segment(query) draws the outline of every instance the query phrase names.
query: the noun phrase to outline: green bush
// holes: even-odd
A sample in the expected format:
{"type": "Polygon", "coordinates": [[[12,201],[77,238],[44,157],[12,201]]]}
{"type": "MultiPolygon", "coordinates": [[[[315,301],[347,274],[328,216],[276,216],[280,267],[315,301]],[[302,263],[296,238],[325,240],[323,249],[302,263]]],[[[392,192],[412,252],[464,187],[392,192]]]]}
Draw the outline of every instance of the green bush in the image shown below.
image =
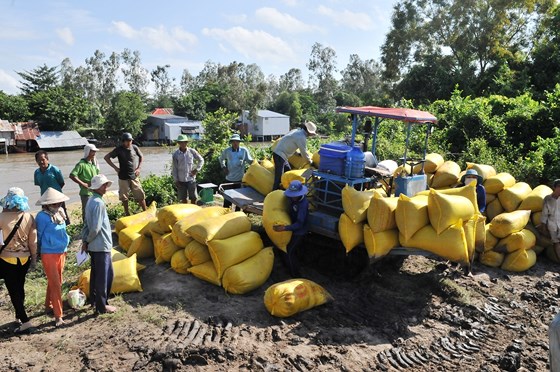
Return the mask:
{"type": "Polygon", "coordinates": [[[153,174],[151,174],[141,180],[144,191],[146,195],[146,203],[148,206],[155,201],[158,208],[164,206],[177,203],[177,193],[173,178],[170,174],[158,176],[153,174]]]}

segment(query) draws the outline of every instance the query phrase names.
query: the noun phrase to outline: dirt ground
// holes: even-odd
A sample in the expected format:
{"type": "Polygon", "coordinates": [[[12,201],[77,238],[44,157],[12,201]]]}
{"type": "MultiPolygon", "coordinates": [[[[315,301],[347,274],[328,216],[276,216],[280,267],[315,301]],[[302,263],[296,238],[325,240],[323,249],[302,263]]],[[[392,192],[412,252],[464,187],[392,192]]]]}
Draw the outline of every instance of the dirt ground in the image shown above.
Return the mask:
{"type": "MultiPolygon", "coordinates": [[[[37,329],[30,335],[14,336],[13,311],[4,285],[0,289],[0,370],[33,371],[176,371],[187,370],[214,371],[244,370],[259,371],[368,371],[372,370],[387,371],[403,370],[416,371],[548,371],[548,325],[558,310],[558,266],[541,256],[535,267],[520,275],[475,264],[472,277],[466,276],[452,264],[419,256],[390,257],[374,265],[368,265],[364,249],[356,249],[346,258],[339,243],[312,235],[306,241],[301,259],[303,266],[302,275],[324,286],[335,297],[333,302],[286,319],[271,317],[263,305],[263,293],[269,285],[289,278],[285,268],[277,257],[272,275],[264,286],[247,295],[229,295],[221,288],[187,275],[178,275],[166,265],[156,265],[153,260],[140,260],[148,266],[140,275],[144,292],[126,294],[113,298],[111,303],[120,309],[116,314],[95,317],[91,308],[64,310],[69,326],[57,329],[50,317],[43,314],[41,297],[29,308],[37,329]]],[[[76,252],[79,242],[73,242],[70,251],[76,252]]]]}

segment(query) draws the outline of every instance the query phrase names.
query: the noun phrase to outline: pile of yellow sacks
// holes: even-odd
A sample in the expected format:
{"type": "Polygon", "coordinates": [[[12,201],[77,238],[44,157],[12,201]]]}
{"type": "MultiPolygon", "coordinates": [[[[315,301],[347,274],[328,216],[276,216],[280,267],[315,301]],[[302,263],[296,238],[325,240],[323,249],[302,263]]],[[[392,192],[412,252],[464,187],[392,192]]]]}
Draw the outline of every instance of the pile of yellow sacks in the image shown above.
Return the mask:
{"type": "Polygon", "coordinates": [[[191,273],[196,277],[225,288],[229,293],[240,294],[248,292],[262,285],[268,278],[272,270],[274,256],[271,248],[263,248],[263,243],[258,233],[251,231],[251,222],[243,212],[232,212],[231,209],[214,206],[204,208],[191,204],[174,204],[159,209],[155,218],[142,220],[138,224],[129,226],[119,232],[119,244],[130,255],[142,253],[143,257],[154,256],[157,264],[169,262],[173,270],[181,274],[191,273]]]}
{"type": "Polygon", "coordinates": [[[332,296],[322,287],[314,282],[304,279],[291,279],[286,281],[274,284],[267,289],[264,296],[264,302],[265,306],[271,315],[279,317],[288,317],[300,312],[304,311],[323,304],[332,300],[332,296]]]}

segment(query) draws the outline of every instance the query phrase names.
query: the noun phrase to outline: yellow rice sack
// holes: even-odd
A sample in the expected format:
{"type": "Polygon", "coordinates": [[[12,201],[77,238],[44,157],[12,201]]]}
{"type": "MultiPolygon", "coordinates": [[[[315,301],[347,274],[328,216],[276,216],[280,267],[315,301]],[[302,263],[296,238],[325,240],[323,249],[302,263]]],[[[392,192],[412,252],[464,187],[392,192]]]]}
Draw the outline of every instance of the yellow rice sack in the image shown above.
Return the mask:
{"type": "Polygon", "coordinates": [[[188,228],[187,233],[194,239],[204,244],[214,239],[225,239],[251,230],[251,222],[244,212],[238,212],[230,213],[203,221],[188,228]]]}
{"type": "Polygon", "coordinates": [[[281,184],[284,189],[288,189],[291,182],[295,180],[297,180],[305,184],[306,179],[303,177],[303,173],[307,171],[307,169],[303,168],[305,169],[297,169],[288,171],[283,173],[281,179],[281,184]]]}
{"type": "Polygon", "coordinates": [[[184,250],[177,250],[173,255],[170,262],[171,266],[172,269],[176,272],[180,274],[188,274],[188,269],[192,266],[191,262],[187,259],[185,255],[184,250]]]}
{"type": "Polygon", "coordinates": [[[141,212],[133,215],[119,218],[115,223],[115,231],[118,233],[123,229],[129,226],[135,225],[139,223],[151,220],[156,217],[156,203],[152,202],[146,211],[141,212]]]}
{"type": "Polygon", "coordinates": [[[500,202],[498,198],[496,198],[496,199],[487,205],[485,213],[486,213],[487,219],[489,221],[493,220],[495,217],[505,212],[505,211],[500,202]]]}
{"type": "Polygon", "coordinates": [[[261,161],[261,165],[267,170],[272,173],[274,173],[274,165],[273,161],[270,160],[266,158],[261,161]]]}
{"type": "Polygon", "coordinates": [[[471,219],[475,212],[472,202],[468,199],[461,196],[443,194],[431,189],[428,199],[428,212],[430,223],[436,231],[439,234],[459,221],[463,222],[471,219]]]}
{"type": "Polygon", "coordinates": [[[506,212],[511,212],[517,210],[523,200],[531,193],[532,189],[527,183],[523,182],[519,182],[514,185],[510,187],[505,189],[498,193],[498,198],[501,204],[506,212]]]}
{"type": "Polygon", "coordinates": [[[342,242],[346,250],[346,253],[348,253],[354,248],[360,244],[364,241],[363,228],[363,223],[359,223],[355,224],[351,220],[345,213],[342,213],[339,219],[338,227],[338,231],[342,242]]]}
{"type": "Polygon", "coordinates": [[[510,253],[522,249],[526,250],[531,248],[535,246],[536,242],[536,237],[534,233],[528,229],[524,229],[520,231],[513,233],[502,239],[498,243],[495,247],[494,250],[498,252],[505,253],[510,253]]]}
{"type": "Polygon", "coordinates": [[[183,217],[173,225],[172,236],[175,244],[184,248],[194,239],[187,233],[188,228],[194,225],[226,214],[231,213],[231,209],[218,206],[211,206],[209,207],[203,208],[188,215],[183,217]]]}
{"type": "Polygon", "coordinates": [[[285,252],[286,252],[286,248],[292,237],[292,231],[287,231],[277,232],[273,230],[273,225],[291,225],[291,220],[289,214],[289,200],[284,195],[283,191],[279,190],[275,190],[267,195],[264,201],[262,222],[268,236],[276,247],[285,252]]]}
{"type": "Polygon", "coordinates": [[[494,167],[490,165],[483,164],[479,164],[467,162],[467,169],[473,169],[482,177],[483,181],[487,179],[496,175],[497,173],[494,167]]]}
{"type": "MultiPolygon", "coordinates": [[[[426,154],[424,165],[424,173],[435,173],[440,166],[444,163],[444,158],[439,154],[435,153],[426,154]]],[[[421,164],[417,164],[419,165],[414,166],[413,170],[414,174],[419,174],[422,168],[421,164]]]]}
{"type": "Polygon", "coordinates": [[[490,204],[493,201],[497,198],[497,195],[496,194],[492,194],[486,193],[486,205],[490,204]]]}
{"type": "Polygon", "coordinates": [[[152,238],[154,250],[154,254],[155,262],[156,264],[160,264],[164,262],[161,256],[160,250],[161,246],[160,242],[163,235],[158,234],[154,232],[152,232],[152,238]]]}
{"type": "Polygon", "coordinates": [[[415,196],[410,198],[404,194],[400,194],[395,212],[395,219],[398,230],[406,239],[410,239],[417,231],[428,224],[429,224],[428,207],[428,196],[426,195],[415,196]]]}
{"type": "MultiPolygon", "coordinates": [[[[450,188],[445,189],[437,190],[437,192],[444,195],[448,195],[461,196],[466,198],[470,200],[476,213],[479,210],[477,200],[476,187],[473,185],[466,185],[466,186],[450,188]]],[[[423,190],[425,191],[418,192],[415,197],[424,195],[428,196],[432,190],[423,190]]]]}
{"type": "MultiPolygon", "coordinates": [[[[113,294],[142,291],[142,287],[137,272],[137,268],[136,255],[131,256],[131,257],[115,261],[112,263],[114,275],[111,289],[111,293],[113,294]]],[[[83,272],[78,281],[78,286],[89,298],[91,268],[83,272]]]]}
{"type": "Polygon", "coordinates": [[[468,255],[470,262],[474,258],[475,248],[475,237],[476,233],[477,215],[473,215],[473,217],[467,221],[463,223],[463,227],[465,235],[465,239],[467,247],[468,255]]]}
{"type": "Polygon", "coordinates": [[[489,251],[483,252],[479,257],[479,261],[486,266],[493,267],[500,267],[504,261],[505,255],[502,253],[496,252],[491,250],[489,251]]]}
{"type": "Polygon", "coordinates": [[[494,236],[489,230],[490,224],[486,224],[485,227],[485,236],[484,251],[486,252],[494,249],[494,247],[498,244],[499,240],[499,239],[494,236]]]}
{"type": "Polygon", "coordinates": [[[515,178],[510,174],[506,172],[495,174],[497,175],[489,177],[484,181],[483,186],[485,187],[487,194],[497,194],[506,188],[512,187],[516,182],[515,178]]]}
{"type": "Polygon", "coordinates": [[[318,169],[319,169],[320,163],[320,155],[318,151],[317,151],[313,153],[312,158],[313,163],[315,168],[318,169]]]}
{"type": "Polygon", "coordinates": [[[140,236],[140,232],[144,226],[145,226],[146,222],[142,223],[142,222],[135,225],[131,225],[119,231],[118,236],[119,245],[123,250],[128,251],[129,248],[133,240],[140,236]]]}
{"type": "Polygon", "coordinates": [[[537,246],[544,248],[545,248],[552,245],[553,244],[550,239],[551,238],[546,237],[538,231],[536,227],[534,226],[532,222],[530,222],[526,225],[525,229],[529,230],[534,234],[536,238],[535,247],[531,248],[535,251],[537,255],[541,252],[534,248],[537,246]]]}
{"type": "Polygon", "coordinates": [[[145,233],[143,234],[146,235],[152,236],[152,234],[164,235],[165,234],[171,231],[166,228],[164,229],[161,228],[159,223],[157,219],[149,222],[147,226],[140,232],[144,232],[147,228],[149,230],[149,234],[145,233]]]}
{"type": "Polygon", "coordinates": [[[170,233],[169,233],[162,236],[158,241],[159,245],[159,250],[157,250],[160,256],[155,258],[161,262],[163,259],[163,262],[170,262],[172,257],[175,252],[183,249],[175,245],[173,241],[170,233]]]}
{"type": "Polygon", "coordinates": [[[259,234],[253,231],[250,231],[221,240],[216,238],[208,243],[208,249],[217,272],[218,278],[222,278],[224,271],[230,267],[239,263],[256,254],[263,249],[263,243],[259,234]]]}
{"type": "Polygon", "coordinates": [[[395,212],[399,198],[395,197],[384,197],[375,191],[368,208],[367,215],[368,224],[373,232],[379,232],[394,229],[398,226],[396,224],[395,212]]]}
{"type": "Polygon", "coordinates": [[[513,233],[523,230],[529,221],[530,216],[531,212],[526,210],[520,210],[507,213],[503,213],[493,218],[490,224],[489,230],[495,237],[500,238],[504,238],[513,233]]]}
{"type": "Polygon", "coordinates": [[[452,161],[446,161],[440,166],[439,166],[433,177],[431,185],[432,188],[439,188],[448,187],[457,183],[458,181],[461,170],[460,166],[456,163],[452,161]]]}
{"type": "Polygon", "coordinates": [[[153,218],[146,221],[146,225],[139,231],[139,233],[147,237],[151,237],[151,233],[153,228],[154,223],[157,227],[158,226],[157,230],[159,231],[159,225],[157,221],[157,217],[154,216],[153,218]]]}
{"type": "Polygon", "coordinates": [[[341,194],[342,198],[342,204],[344,212],[350,218],[353,223],[359,223],[364,222],[367,218],[367,213],[371,200],[373,196],[374,190],[359,191],[348,185],[346,185],[342,190],[341,194]]]}
{"type": "Polygon", "coordinates": [[[332,300],[332,296],[321,286],[309,280],[303,279],[291,279],[286,281],[274,284],[267,289],[264,296],[264,302],[265,306],[271,315],[279,317],[287,317],[323,304],[332,300]]]}
{"type": "Polygon", "coordinates": [[[542,212],[535,212],[531,214],[531,221],[535,227],[541,224],[541,220],[542,212]]]}
{"type": "Polygon", "coordinates": [[[482,215],[479,214],[475,216],[477,216],[475,236],[475,249],[477,252],[481,252],[485,251],[486,235],[486,217],[482,215]]]}
{"type": "Polygon", "coordinates": [[[230,267],[224,272],[222,280],[222,285],[228,293],[237,294],[244,294],[256,289],[265,283],[269,277],[272,271],[274,262],[274,255],[272,247],[268,247],[261,250],[256,254],[240,263],[230,267]]]}
{"type": "Polygon", "coordinates": [[[518,272],[526,271],[535,265],[537,257],[535,252],[531,249],[527,250],[521,249],[523,250],[518,250],[512,253],[507,254],[501,266],[503,270],[518,272]]]}
{"type": "Polygon", "coordinates": [[[214,265],[212,261],[209,261],[202,264],[196,265],[191,267],[186,270],[192,274],[196,277],[200,279],[208,282],[217,286],[221,286],[221,282],[218,276],[214,265]]]}
{"type": "Polygon", "coordinates": [[[182,204],[175,204],[166,206],[158,210],[157,215],[159,225],[161,229],[167,232],[171,231],[173,225],[184,217],[201,209],[198,205],[192,204],[180,203],[182,204]]]}
{"type": "Polygon", "coordinates": [[[396,229],[388,230],[376,233],[373,233],[367,224],[364,224],[363,229],[364,242],[366,247],[366,249],[370,258],[375,259],[382,257],[388,254],[392,248],[399,246],[399,231],[396,229]]]}
{"type": "Polygon", "coordinates": [[[548,195],[552,194],[552,190],[549,186],[545,185],[539,185],[529,193],[529,194],[521,203],[517,209],[524,210],[530,210],[533,212],[538,212],[542,211],[544,198],[548,195]]]}
{"type": "Polygon", "coordinates": [[[136,253],[137,258],[148,258],[154,256],[154,252],[153,239],[144,235],[141,235],[135,239],[131,244],[129,249],[127,252],[127,256],[129,257],[136,253]]]}
{"type": "Polygon", "coordinates": [[[273,187],[274,181],[274,174],[272,173],[262,166],[255,160],[249,167],[243,177],[242,182],[253,188],[258,192],[264,195],[266,195],[271,192],[273,187]]]}
{"type": "Polygon", "coordinates": [[[401,165],[397,167],[393,173],[393,176],[396,177],[404,176],[412,174],[412,167],[408,164],[404,164],[406,165],[401,165]]]}
{"type": "Polygon", "coordinates": [[[173,226],[171,231],[171,235],[174,243],[178,246],[183,248],[187,246],[190,242],[194,240],[186,231],[185,225],[181,224],[182,219],[176,223],[173,226]]]}
{"type": "MultiPolygon", "coordinates": [[[[288,161],[292,169],[305,169],[310,167],[310,164],[305,157],[301,156],[299,150],[297,150],[295,154],[288,158],[288,161]]],[[[311,159],[312,159],[312,155],[308,150],[308,154],[311,159]]]]}
{"type": "Polygon", "coordinates": [[[432,226],[428,225],[421,229],[408,240],[399,233],[399,240],[401,245],[405,247],[416,248],[422,249],[433,253],[444,258],[455,262],[467,264],[469,261],[469,255],[467,246],[465,233],[461,221],[451,226],[439,235],[432,226]]]}
{"type": "Polygon", "coordinates": [[[186,258],[190,261],[193,266],[199,265],[206,262],[211,261],[211,256],[208,248],[206,245],[202,244],[195,240],[194,240],[186,246],[184,250],[186,258]]]}

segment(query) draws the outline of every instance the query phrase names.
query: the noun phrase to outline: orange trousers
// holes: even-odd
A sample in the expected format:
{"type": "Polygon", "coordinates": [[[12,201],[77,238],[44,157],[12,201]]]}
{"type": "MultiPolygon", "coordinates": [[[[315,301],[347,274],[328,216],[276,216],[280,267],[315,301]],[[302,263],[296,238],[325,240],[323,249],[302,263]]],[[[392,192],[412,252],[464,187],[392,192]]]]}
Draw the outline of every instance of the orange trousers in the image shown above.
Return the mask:
{"type": "Polygon", "coordinates": [[[62,275],[66,257],[66,253],[59,253],[55,254],[42,254],[41,258],[43,266],[47,279],[47,287],[45,303],[45,308],[52,308],[55,318],[61,318],[63,314],[62,293],[62,285],[63,277],[62,275]]]}

